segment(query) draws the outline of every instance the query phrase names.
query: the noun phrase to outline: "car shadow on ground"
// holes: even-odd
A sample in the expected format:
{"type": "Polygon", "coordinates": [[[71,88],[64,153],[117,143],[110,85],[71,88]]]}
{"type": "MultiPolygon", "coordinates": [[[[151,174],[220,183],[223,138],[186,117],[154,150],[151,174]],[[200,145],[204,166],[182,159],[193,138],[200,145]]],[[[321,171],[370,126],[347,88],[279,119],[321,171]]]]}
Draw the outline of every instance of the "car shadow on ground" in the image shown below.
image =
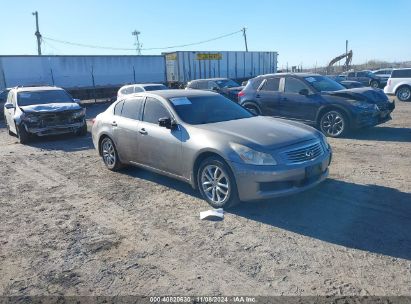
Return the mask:
{"type": "Polygon", "coordinates": [[[369,128],[358,130],[353,131],[345,137],[349,139],[362,140],[378,141],[407,142],[411,142],[411,128],[403,128],[387,127],[379,127],[369,128]]]}
{"type": "Polygon", "coordinates": [[[187,183],[169,177],[154,173],[150,171],[132,166],[128,166],[118,172],[126,175],[156,183],[161,185],[178,191],[183,193],[197,198],[201,198],[200,194],[195,190],[187,183]]]}
{"type": "Polygon", "coordinates": [[[404,259],[411,260],[411,193],[405,193],[392,188],[374,185],[361,185],[333,179],[329,179],[315,188],[300,194],[282,198],[254,203],[253,202],[243,203],[228,212],[245,218],[334,244],[404,259]]]}
{"type": "Polygon", "coordinates": [[[50,136],[41,137],[33,136],[29,142],[25,145],[49,151],[56,151],[73,152],[94,149],[90,133],[89,132],[84,136],[80,136],[73,134],[66,134],[50,136]]]}

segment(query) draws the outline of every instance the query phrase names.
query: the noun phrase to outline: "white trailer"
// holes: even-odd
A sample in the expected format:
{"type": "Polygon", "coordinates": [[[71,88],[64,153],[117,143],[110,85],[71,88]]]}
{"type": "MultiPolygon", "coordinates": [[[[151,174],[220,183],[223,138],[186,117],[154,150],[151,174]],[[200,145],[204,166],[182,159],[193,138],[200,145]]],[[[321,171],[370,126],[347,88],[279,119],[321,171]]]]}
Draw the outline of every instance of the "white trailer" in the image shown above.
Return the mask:
{"type": "Polygon", "coordinates": [[[218,51],[212,52],[208,51],[204,52],[200,51],[178,51],[176,52],[164,53],[166,60],[167,82],[172,83],[185,83],[191,80],[209,78],[220,77],[236,79],[246,79],[254,77],[258,75],[270,73],[276,73],[277,69],[277,62],[278,52],[255,52],[233,51],[218,51]]]}
{"type": "Polygon", "coordinates": [[[68,89],[107,88],[120,86],[131,83],[166,83],[165,57],[160,55],[150,56],[143,55],[134,56],[23,56],[0,56],[0,89],[7,87],[12,87],[20,85],[26,85],[41,84],[54,85],[68,89]]]}

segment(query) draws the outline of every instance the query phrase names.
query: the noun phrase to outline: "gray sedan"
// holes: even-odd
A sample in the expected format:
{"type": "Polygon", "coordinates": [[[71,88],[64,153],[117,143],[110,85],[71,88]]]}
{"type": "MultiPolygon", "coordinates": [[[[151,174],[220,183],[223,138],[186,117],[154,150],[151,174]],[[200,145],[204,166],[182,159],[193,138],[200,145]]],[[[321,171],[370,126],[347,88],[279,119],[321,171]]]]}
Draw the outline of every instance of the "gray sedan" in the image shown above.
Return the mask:
{"type": "Polygon", "coordinates": [[[323,181],[327,177],[332,151],[325,137],[318,131],[311,127],[295,122],[268,117],[256,116],[234,102],[216,93],[193,90],[166,90],[162,91],[139,93],[113,103],[107,110],[96,117],[92,130],[93,141],[107,168],[115,171],[126,165],[135,165],[188,183],[199,190],[202,196],[211,206],[228,208],[240,201],[256,200],[292,194],[305,190],[323,181]]]}

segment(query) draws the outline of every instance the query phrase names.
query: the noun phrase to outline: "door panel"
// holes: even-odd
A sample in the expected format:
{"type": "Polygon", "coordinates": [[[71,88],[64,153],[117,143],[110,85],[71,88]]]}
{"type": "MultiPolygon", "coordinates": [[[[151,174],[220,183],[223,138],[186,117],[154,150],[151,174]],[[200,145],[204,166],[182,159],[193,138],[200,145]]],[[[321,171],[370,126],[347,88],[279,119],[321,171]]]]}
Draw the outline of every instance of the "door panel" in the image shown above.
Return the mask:
{"type": "Polygon", "coordinates": [[[261,84],[260,88],[256,93],[256,98],[257,102],[261,105],[262,114],[269,116],[280,116],[279,108],[281,95],[279,89],[280,78],[268,78],[261,84]]]}

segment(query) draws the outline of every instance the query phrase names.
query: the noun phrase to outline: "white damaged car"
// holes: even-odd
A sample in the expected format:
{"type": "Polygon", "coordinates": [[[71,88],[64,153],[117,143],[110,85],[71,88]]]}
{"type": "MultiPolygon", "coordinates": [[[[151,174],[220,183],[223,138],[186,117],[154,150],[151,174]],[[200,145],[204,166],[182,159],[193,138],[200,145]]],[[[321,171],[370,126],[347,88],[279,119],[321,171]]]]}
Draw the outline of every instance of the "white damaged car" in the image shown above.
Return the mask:
{"type": "Polygon", "coordinates": [[[4,106],[4,115],[5,121],[9,134],[15,134],[18,136],[20,143],[27,143],[33,135],[42,136],[69,133],[74,133],[78,135],[84,135],[88,132],[85,118],[86,110],[79,105],[79,100],[73,99],[63,88],[44,86],[40,87],[17,87],[10,90],[7,100],[4,106]]]}

